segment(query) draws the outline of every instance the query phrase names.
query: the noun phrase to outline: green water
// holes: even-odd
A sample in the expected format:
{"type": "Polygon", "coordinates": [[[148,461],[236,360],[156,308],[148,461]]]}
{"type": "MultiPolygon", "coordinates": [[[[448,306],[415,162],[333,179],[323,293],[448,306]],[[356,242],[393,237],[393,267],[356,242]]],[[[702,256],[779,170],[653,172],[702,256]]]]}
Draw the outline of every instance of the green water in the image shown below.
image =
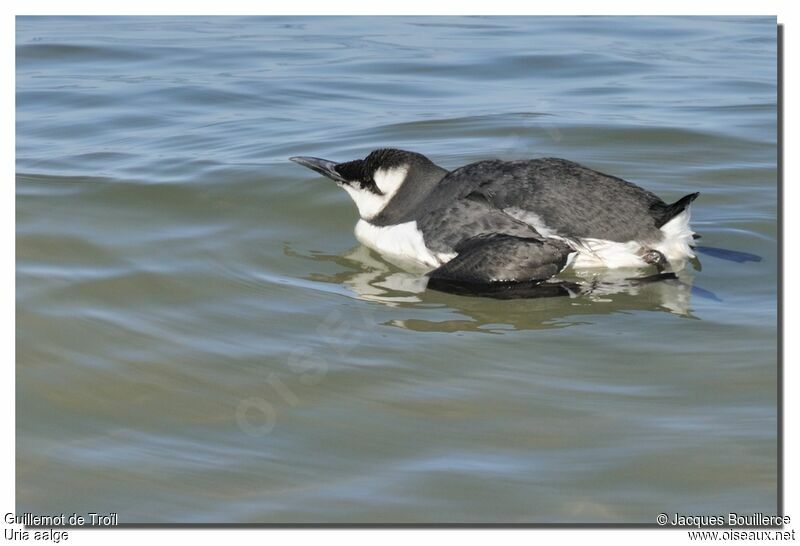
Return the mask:
{"type": "MultiPolygon", "coordinates": [[[[117,512],[121,523],[164,522],[654,522],[657,514],[775,513],[777,502],[777,225],[776,22],[774,18],[19,18],[16,39],[17,513],[117,512]],[[669,201],[698,190],[692,222],[704,245],[757,254],[762,261],[738,263],[703,254],[673,282],[633,287],[611,274],[593,280],[606,288],[585,296],[511,301],[463,297],[422,290],[419,276],[399,269],[355,243],[355,206],[335,185],[286,160],[297,154],[349,161],[384,145],[420,151],[448,169],[486,158],[563,157],[640,184],[669,201]]],[[[565,276],[590,283],[590,274],[568,271],[565,276]]]]}

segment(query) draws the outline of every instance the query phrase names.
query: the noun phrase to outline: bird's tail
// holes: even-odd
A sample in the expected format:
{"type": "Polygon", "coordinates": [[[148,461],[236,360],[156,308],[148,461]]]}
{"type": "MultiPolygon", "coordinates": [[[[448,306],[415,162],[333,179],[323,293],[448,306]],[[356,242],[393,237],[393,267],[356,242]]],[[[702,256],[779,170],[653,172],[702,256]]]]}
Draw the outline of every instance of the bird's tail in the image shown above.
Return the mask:
{"type": "Polygon", "coordinates": [[[656,223],[656,227],[660,228],[672,219],[687,209],[692,202],[699,196],[699,191],[688,195],[671,204],[655,203],[649,207],[656,223]]]}

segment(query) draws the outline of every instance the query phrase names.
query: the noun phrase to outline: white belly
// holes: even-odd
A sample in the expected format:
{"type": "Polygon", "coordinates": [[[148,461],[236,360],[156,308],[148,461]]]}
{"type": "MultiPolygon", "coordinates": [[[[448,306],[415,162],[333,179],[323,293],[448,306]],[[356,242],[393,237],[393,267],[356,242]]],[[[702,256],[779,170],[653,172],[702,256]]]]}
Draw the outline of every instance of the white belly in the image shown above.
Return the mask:
{"type": "Polygon", "coordinates": [[[360,220],[355,226],[355,236],[363,244],[390,258],[397,258],[401,260],[409,260],[430,268],[435,268],[452,259],[456,254],[435,253],[426,246],[422,232],[418,228],[415,221],[389,226],[375,226],[364,220],[360,220]]]}
{"type": "Polygon", "coordinates": [[[695,257],[692,248],[694,232],[689,227],[690,214],[688,208],[660,228],[663,235],[662,240],[657,243],[649,245],[644,245],[636,241],[629,241],[623,243],[589,238],[581,239],[580,243],[586,248],[580,250],[574,265],[579,268],[605,267],[610,268],[637,267],[643,267],[647,265],[640,256],[648,250],[659,250],[674,267],[680,268],[687,259],[695,257]]]}
{"type": "MultiPolygon", "coordinates": [[[[577,251],[571,264],[576,268],[613,268],[644,267],[648,265],[641,256],[645,251],[653,249],[661,252],[673,266],[680,267],[685,260],[694,256],[691,246],[694,234],[689,225],[690,214],[688,208],[661,228],[663,235],[662,240],[655,244],[645,245],[637,241],[619,242],[589,238],[576,240],[563,237],[539,223],[537,229],[548,237],[565,241],[577,251]]],[[[456,253],[438,253],[431,250],[426,246],[422,232],[418,228],[415,221],[389,226],[375,226],[364,220],[359,220],[355,228],[355,236],[363,244],[390,258],[413,262],[432,269],[440,266],[455,257],[456,253]]]]}
{"type": "Polygon", "coordinates": [[[529,224],[544,236],[565,241],[573,247],[578,253],[572,264],[575,268],[613,268],[644,267],[648,265],[641,257],[647,250],[659,250],[673,266],[680,266],[686,259],[694,257],[692,246],[694,233],[689,227],[690,213],[688,208],[661,227],[662,239],[658,243],[646,244],[636,241],[618,242],[592,238],[571,239],[563,236],[545,224],[539,216],[534,213],[515,208],[509,208],[504,211],[511,216],[529,224]]]}
{"type": "Polygon", "coordinates": [[[661,227],[660,229],[664,235],[662,241],[652,247],[656,250],[660,251],[670,262],[677,261],[682,261],[695,256],[692,247],[694,240],[694,233],[690,227],[690,208],[688,207],[661,227]]]}
{"type": "Polygon", "coordinates": [[[583,238],[574,246],[578,252],[573,264],[575,268],[612,268],[643,267],[647,265],[640,256],[643,252],[642,246],[636,240],[623,243],[599,239],[583,238]]]}

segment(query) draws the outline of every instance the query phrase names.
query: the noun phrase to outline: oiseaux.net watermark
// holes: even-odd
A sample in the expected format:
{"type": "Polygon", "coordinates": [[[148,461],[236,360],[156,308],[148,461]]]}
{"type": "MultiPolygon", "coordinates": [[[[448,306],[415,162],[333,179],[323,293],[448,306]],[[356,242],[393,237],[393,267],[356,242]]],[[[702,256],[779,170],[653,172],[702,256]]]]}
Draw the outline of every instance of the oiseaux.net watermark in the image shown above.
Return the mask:
{"type": "Polygon", "coordinates": [[[376,329],[376,322],[371,308],[362,306],[354,316],[344,316],[338,309],[328,313],[316,329],[317,339],[322,341],[316,348],[298,347],[287,356],[288,373],[283,378],[276,373],[270,371],[264,378],[265,395],[245,398],[238,403],[235,415],[235,420],[240,430],[251,436],[263,436],[271,433],[277,423],[280,407],[297,407],[301,402],[300,388],[319,385],[324,381],[329,369],[328,359],[332,356],[345,357],[376,329]]]}

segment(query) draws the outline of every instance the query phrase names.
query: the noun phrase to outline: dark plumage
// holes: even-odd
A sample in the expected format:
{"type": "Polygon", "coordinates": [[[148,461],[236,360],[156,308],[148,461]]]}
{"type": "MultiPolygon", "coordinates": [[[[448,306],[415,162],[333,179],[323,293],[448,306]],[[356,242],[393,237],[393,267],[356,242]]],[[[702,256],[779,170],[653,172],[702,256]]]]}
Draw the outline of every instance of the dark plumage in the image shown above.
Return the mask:
{"type": "Polygon", "coordinates": [[[488,160],[470,164],[449,172],[418,153],[382,148],[361,159],[338,164],[314,158],[291,158],[337,181],[351,194],[363,217],[355,230],[359,240],[383,253],[410,257],[430,267],[431,286],[473,286],[503,283],[538,283],[559,273],[575,254],[615,268],[630,263],[663,269],[671,255],[679,258],[692,257],[688,216],[680,220],[685,224],[669,226],[671,220],[682,214],[699,195],[694,192],[671,204],[634,184],[563,159],[549,158],[518,161],[488,160]]]}
{"type": "Polygon", "coordinates": [[[522,279],[529,281],[539,281],[547,279],[557,274],[563,269],[572,250],[568,245],[559,241],[530,237],[522,237],[499,233],[488,233],[472,237],[456,245],[455,250],[458,256],[431,272],[431,278],[469,284],[479,284],[487,282],[513,282],[522,279]]]}
{"type": "Polygon", "coordinates": [[[484,202],[487,209],[502,210],[512,208],[534,211],[545,224],[557,231],[575,237],[589,237],[622,242],[629,240],[653,240],[659,237],[658,229],[670,218],[680,213],[698,194],[684,198],[673,205],[668,205],[654,194],[622,179],[601,173],[566,160],[553,158],[522,161],[487,160],[464,166],[445,175],[431,191],[417,200],[418,204],[409,215],[396,214],[390,204],[372,223],[379,225],[389,225],[411,220],[429,221],[426,216],[435,215],[437,210],[465,201],[484,202]]]}

